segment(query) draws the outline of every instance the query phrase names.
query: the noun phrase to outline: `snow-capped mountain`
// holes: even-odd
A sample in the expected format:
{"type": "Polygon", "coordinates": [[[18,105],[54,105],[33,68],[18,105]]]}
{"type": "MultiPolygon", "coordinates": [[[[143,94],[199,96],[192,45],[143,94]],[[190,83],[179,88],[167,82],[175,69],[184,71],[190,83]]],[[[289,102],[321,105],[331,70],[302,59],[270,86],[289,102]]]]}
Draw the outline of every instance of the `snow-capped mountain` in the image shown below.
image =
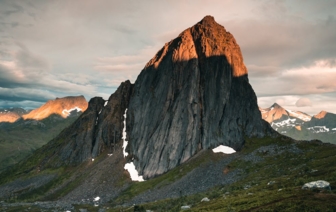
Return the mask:
{"type": "Polygon", "coordinates": [[[329,113],[325,111],[322,111],[316,115],[312,116],[299,111],[293,111],[287,110],[282,107],[275,102],[271,107],[264,109],[260,108],[262,118],[271,124],[272,128],[280,133],[294,138],[300,140],[307,140],[318,139],[324,142],[336,143],[336,141],[333,137],[336,132],[336,114],[329,113]]]}
{"type": "Polygon", "coordinates": [[[311,120],[312,117],[309,115],[299,111],[293,111],[287,110],[282,107],[276,103],[274,103],[271,107],[263,109],[261,107],[260,109],[262,116],[263,119],[270,123],[273,128],[277,131],[281,133],[286,134],[288,128],[292,128],[296,126],[300,126],[306,122],[311,120]]]}
{"type": "Polygon", "coordinates": [[[64,118],[66,118],[72,114],[70,113],[78,112],[82,112],[86,110],[88,106],[88,102],[86,100],[83,96],[67,96],[69,97],[57,98],[54,100],[50,100],[45,104],[38,108],[25,115],[21,116],[26,120],[28,119],[41,120],[50,116],[54,114],[58,115],[64,118]]]}

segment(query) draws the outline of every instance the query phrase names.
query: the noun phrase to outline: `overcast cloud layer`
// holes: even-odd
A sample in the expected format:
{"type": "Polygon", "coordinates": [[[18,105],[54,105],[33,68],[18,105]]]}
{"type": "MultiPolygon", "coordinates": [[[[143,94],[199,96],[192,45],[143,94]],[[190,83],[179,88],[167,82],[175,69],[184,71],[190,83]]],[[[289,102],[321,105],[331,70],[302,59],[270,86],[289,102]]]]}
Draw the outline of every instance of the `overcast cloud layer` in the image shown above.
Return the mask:
{"type": "Polygon", "coordinates": [[[95,96],[101,96],[106,99],[114,92],[121,82],[128,79],[134,82],[137,76],[145,65],[164,44],[174,38],[182,31],[198,22],[206,15],[211,15],[222,25],[233,34],[240,46],[249,72],[249,79],[257,95],[260,107],[268,107],[276,102],[289,109],[302,111],[314,115],[323,109],[336,114],[336,1],[332,0],[317,1],[313,0],[274,1],[252,0],[206,0],[135,1],[131,0],[120,1],[102,0],[56,0],[52,1],[36,0],[0,0],[0,107],[22,106],[28,108],[37,107],[50,99],[72,95],[84,95],[87,100],[95,96]]]}

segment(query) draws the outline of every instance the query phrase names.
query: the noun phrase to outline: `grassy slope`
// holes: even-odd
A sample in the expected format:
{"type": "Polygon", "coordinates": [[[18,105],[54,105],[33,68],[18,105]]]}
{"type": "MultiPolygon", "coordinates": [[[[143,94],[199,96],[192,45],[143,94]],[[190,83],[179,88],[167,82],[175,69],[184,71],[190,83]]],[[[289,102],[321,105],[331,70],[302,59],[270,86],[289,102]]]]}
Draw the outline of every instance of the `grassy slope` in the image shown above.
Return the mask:
{"type": "Polygon", "coordinates": [[[317,139],[323,141],[321,142],[336,144],[336,133],[335,131],[333,135],[330,131],[330,133],[314,133],[306,129],[303,129],[300,131],[294,128],[288,130],[286,135],[295,139],[300,140],[306,140],[317,139]]]}
{"type": "MultiPolygon", "coordinates": [[[[286,149],[290,149],[293,143],[290,139],[283,138],[281,139],[263,138],[265,139],[249,139],[246,143],[245,148],[239,153],[239,157],[229,165],[229,171],[236,169],[242,170],[243,176],[241,180],[233,184],[216,187],[211,189],[206,192],[174,199],[167,199],[141,205],[147,210],[162,211],[180,211],[181,205],[191,205],[191,211],[336,211],[336,193],[335,189],[336,181],[336,146],[317,142],[305,142],[295,143],[296,147],[302,151],[301,153],[286,151],[280,154],[271,154],[267,152],[257,153],[264,160],[254,163],[246,161],[242,158],[262,146],[276,145],[286,149]],[[332,191],[308,190],[302,190],[303,183],[317,180],[325,180],[331,183],[332,191]],[[204,197],[211,198],[210,202],[199,202],[204,197]],[[271,181],[276,181],[271,185],[266,185],[271,181]]],[[[115,199],[108,204],[98,207],[94,207],[91,205],[77,205],[76,208],[86,208],[90,211],[98,211],[102,206],[108,211],[120,211],[121,208],[125,211],[134,211],[133,207],[122,208],[118,205],[155,186],[163,186],[176,180],[181,178],[196,167],[209,161],[214,161],[223,156],[206,151],[189,161],[165,174],[153,179],[140,183],[134,182],[115,199]]],[[[71,173],[85,170],[85,163],[84,165],[73,169],[67,169],[48,171],[49,172],[59,172],[59,177],[51,182],[47,185],[29,194],[19,197],[19,201],[30,200],[28,201],[55,199],[62,196],[78,186],[82,180],[81,178],[76,178],[53,196],[43,197],[44,193],[67,180],[71,178],[71,173]]],[[[126,175],[125,179],[120,181],[120,186],[127,181],[129,183],[126,175]]]]}
{"type": "Polygon", "coordinates": [[[70,118],[56,121],[52,121],[52,119],[47,119],[40,121],[46,126],[44,127],[33,125],[24,125],[12,127],[0,128],[0,172],[7,167],[11,166],[17,163],[32,153],[32,152],[45,144],[61,132],[64,128],[68,126],[75,121],[77,117],[72,117],[70,118]]]}
{"type": "MultiPolygon", "coordinates": [[[[315,142],[303,142],[296,144],[298,148],[304,150],[301,154],[288,152],[275,156],[271,156],[266,153],[258,155],[265,159],[257,163],[247,162],[238,158],[230,164],[230,170],[239,169],[243,170],[244,174],[243,180],[233,184],[214,188],[204,193],[180,198],[163,200],[142,205],[144,208],[156,211],[179,211],[182,205],[192,205],[191,211],[336,211],[336,193],[335,189],[336,181],[336,147],[332,145],[315,142]],[[325,180],[331,183],[332,191],[308,190],[302,190],[303,183],[316,180],[325,180]],[[212,200],[209,202],[200,202],[201,199],[206,196],[212,200]],[[266,185],[271,181],[275,181],[274,185],[266,185]]],[[[250,139],[246,144],[245,148],[240,152],[241,158],[261,146],[266,146],[270,144],[277,144],[281,146],[288,146],[292,143],[285,140],[267,138],[263,139],[250,139]]],[[[140,190],[144,186],[140,183],[136,183],[126,192],[130,192],[138,189],[140,190]]],[[[155,179],[147,181],[147,185],[153,182],[153,186],[156,184],[155,179]]],[[[161,176],[161,178],[169,177],[169,173],[161,176]]],[[[108,210],[117,212],[120,208],[108,210]]],[[[133,211],[132,207],[125,211],[133,211]]]]}

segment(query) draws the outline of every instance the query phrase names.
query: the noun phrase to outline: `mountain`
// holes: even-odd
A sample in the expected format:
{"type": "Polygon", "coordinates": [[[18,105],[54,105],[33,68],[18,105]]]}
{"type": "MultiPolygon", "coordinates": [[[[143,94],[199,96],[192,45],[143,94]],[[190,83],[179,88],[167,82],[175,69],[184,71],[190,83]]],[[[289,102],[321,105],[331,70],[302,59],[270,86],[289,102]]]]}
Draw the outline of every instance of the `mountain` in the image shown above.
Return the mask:
{"type": "Polygon", "coordinates": [[[285,109],[276,103],[274,103],[271,107],[263,109],[261,107],[260,110],[263,119],[270,123],[273,129],[280,133],[299,140],[308,140],[317,139],[322,141],[336,144],[336,140],[334,139],[334,135],[336,132],[336,114],[329,113],[325,111],[321,111],[319,114],[312,116],[299,111],[295,111],[295,112],[285,109]]]}
{"type": "Polygon", "coordinates": [[[271,211],[309,211],[327,211],[336,207],[335,180],[336,163],[335,146],[317,141],[304,142],[296,141],[273,130],[268,122],[263,120],[257,104],[257,99],[248,79],[248,75],[240,49],[233,36],[220,25],[211,16],[207,16],[198,23],[182,32],[178,37],[167,43],[144,67],[134,84],[129,81],[123,82],[107,101],[100,97],[91,98],[88,107],[73,123],[45,145],[38,149],[29,157],[0,174],[0,199],[8,202],[0,202],[0,207],[19,210],[40,209],[71,211],[130,211],[181,211],[181,206],[190,207],[196,211],[271,211]],[[319,190],[307,191],[300,188],[308,181],[321,180],[330,181],[332,191],[319,190]],[[212,149],[221,145],[229,146],[238,151],[230,154],[216,153],[212,149]]]}
{"type": "Polygon", "coordinates": [[[56,114],[64,118],[68,117],[72,112],[76,112],[85,111],[88,105],[88,104],[84,97],[82,96],[70,96],[62,98],[57,98],[54,100],[49,100],[47,103],[25,115],[21,116],[26,120],[28,119],[41,120],[48,117],[53,114],[56,114]]]}
{"type": "Polygon", "coordinates": [[[35,150],[45,144],[61,132],[65,128],[74,122],[82,112],[76,112],[78,111],[86,109],[88,104],[83,96],[77,97],[69,97],[59,98],[49,101],[44,105],[34,110],[29,113],[25,110],[21,108],[3,109],[0,114],[16,114],[17,119],[13,123],[5,122],[0,123],[0,171],[18,162],[29,155],[35,150]],[[75,112],[70,110],[75,107],[75,112]],[[63,116],[59,115],[60,111],[63,116]],[[25,120],[22,116],[27,118],[25,120]],[[69,113],[66,111],[72,111],[69,113]],[[31,118],[33,119],[28,119],[27,117],[31,118]]]}
{"type": "Polygon", "coordinates": [[[247,72],[239,47],[234,38],[225,28],[215,22],[213,17],[208,16],[192,27],[185,30],[176,38],[165,45],[147,64],[138,77],[134,85],[127,81],[122,84],[107,102],[97,97],[90,100],[88,108],[73,125],[66,129],[57,137],[46,146],[46,153],[50,150],[41,166],[77,165],[98,156],[113,145],[126,148],[125,156],[129,155],[128,160],[134,164],[138,172],[146,178],[150,178],[164,173],[189,159],[200,151],[222,145],[226,145],[238,150],[242,149],[246,137],[263,137],[267,135],[277,135],[267,123],[262,120],[257,104],[257,98],[248,81],[247,72]],[[124,142],[128,141],[128,145],[121,144],[124,130],[124,142]]]}
{"type": "Polygon", "coordinates": [[[14,122],[20,118],[24,115],[28,113],[28,111],[22,108],[7,108],[5,109],[0,109],[0,123],[5,122],[13,123],[14,122]]]}
{"type": "Polygon", "coordinates": [[[310,121],[312,117],[309,115],[299,111],[294,111],[286,110],[282,107],[276,103],[274,103],[271,107],[263,109],[261,108],[259,108],[263,119],[270,123],[275,122],[277,122],[289,119],[294,119],[294,118],[305,122],[310,121]]]}
{"type": "Polygon", "coordinates": [[[178,37],[168,43],[149,61],[136,80],[133,92],[127,112],[127,133],[129,141],[129,152],[135,158],[134,163],[137,169],[146,179],[163,173],[186,161],[202,149],[213,148],[221,144],[240,150],[243,146],[245,141],[244,137],[262,137],[273,133],[267,124],[262,121],[258,108],[256,96],[248,81],[247,72],[239,46],[231,33],[227,31],[210,16],[206,16],[202,21],[182,32],[178,37]]]}

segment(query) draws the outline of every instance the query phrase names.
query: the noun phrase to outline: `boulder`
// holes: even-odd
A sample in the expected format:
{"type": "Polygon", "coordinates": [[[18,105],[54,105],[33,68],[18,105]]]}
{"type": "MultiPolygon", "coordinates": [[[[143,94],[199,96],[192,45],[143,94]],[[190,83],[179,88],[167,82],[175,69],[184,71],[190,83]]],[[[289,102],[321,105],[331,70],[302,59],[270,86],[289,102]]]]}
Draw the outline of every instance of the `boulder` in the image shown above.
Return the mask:
{"type": "Polygon", "coordinates": [[[302,189],[324,189],[331,190],[330,185],[330,183],[326,181],[322,180],[317,180],[319,181],[314,181],[307,183],[302,186],[302,189]]]}

